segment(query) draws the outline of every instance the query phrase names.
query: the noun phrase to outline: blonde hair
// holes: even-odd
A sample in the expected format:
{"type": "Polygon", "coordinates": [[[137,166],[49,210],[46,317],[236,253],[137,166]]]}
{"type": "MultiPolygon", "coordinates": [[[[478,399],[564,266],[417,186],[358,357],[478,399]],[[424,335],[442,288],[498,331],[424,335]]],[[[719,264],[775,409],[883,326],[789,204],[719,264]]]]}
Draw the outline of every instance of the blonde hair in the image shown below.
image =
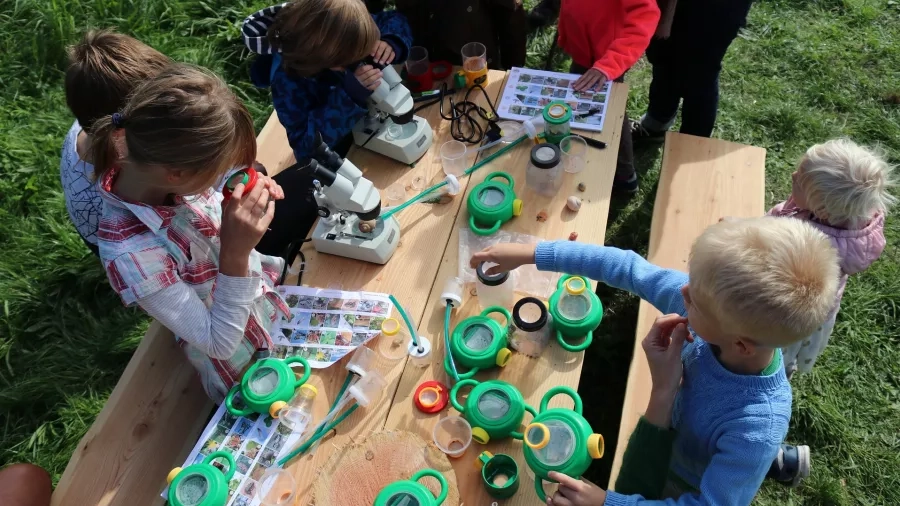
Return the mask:
{"type": "Polygon", "coordinates": [[[878,212],[884,213],[898,200],[887,191],[894,184],[891,180],[892,167],[877,153],[846,139],[838,139],[815,145],[808,149],[798,166],[797,180],[810,212],[834,225],[844,225],[854,228],[863,227],[878,212]]]}
{"type": "Polygon", "coordinates": [[[87,32],[78,43],[68,48],[69,63],[65,74],[65,90],[67,105],[85,131],[90,132],[96,119],[116,112],[123,107],[128,96],[136,86],[173,63],[168,57],[137,39],[109,30],[93,30],[87,32]]]}
{"type": "Polygon", "coordinates": [[[364,59],[369,55],[380,38],[380,32],[364,2],[359,0],[295,0],[283,8],[277,15],[266,36],[273,48],[280,51],[287,73],[309,78],[322,70],[334,67],[344,67],[364,59]]]}
{"type": "Polygon", "coordinates": [[[723,332],[742,336],[762,345],[775,347],[788,345],[806,337],[821,326],[834,306],[839,274],[838,255],[827,236],[803,220],[768,217],[723,221],[707,228],[692,246],[689,262],[689,283],[692,300],[719,324],[723,332]]]}
{"type": "Polygon", "coordinates": [[[106,116],[96,120],[92,153],[97,175],[101,174],[116,163],[113,136],[116,130],[123,129],[128,160],[140,166],[159,167],[186,171],[191,177],[201,178],[211,186],[217,178],[235,166],[248,167],[254,162],[256,155],[255,133],[251,116],[245,107],[222,80],[209,71],[184,64],[173,64],[153,78],[138,86],[116,118],[106,116]]]}

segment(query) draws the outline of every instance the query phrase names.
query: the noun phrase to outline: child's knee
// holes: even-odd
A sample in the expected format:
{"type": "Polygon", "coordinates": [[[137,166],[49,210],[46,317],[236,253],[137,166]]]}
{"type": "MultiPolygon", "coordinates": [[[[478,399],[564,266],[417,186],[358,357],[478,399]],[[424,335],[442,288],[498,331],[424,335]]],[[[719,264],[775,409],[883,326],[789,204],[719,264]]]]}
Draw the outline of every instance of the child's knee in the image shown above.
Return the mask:
{"type": "Polygon", "coordinates": [[[40,506],[49,505],[52,491],[52,483],[49,474],[42,468],[32,464],[20,463],[11,465],[0,471],[0,504],[11,506],[40,506]]]}

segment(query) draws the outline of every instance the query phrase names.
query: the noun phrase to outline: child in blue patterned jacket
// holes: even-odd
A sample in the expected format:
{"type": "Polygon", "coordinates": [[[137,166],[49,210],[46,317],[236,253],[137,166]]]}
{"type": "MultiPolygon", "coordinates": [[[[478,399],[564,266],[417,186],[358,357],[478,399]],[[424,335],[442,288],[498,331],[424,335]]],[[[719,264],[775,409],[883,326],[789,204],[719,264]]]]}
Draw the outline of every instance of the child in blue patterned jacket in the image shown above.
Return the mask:
{"type": "Polygon", "coordinates": [[[371,16],[363,0],[295,0],[291,2],[265,8],[247,17],[242,24],[242,33],[246,46],[258,56],[251,69],[251,78],[256,86],[271,88],[275,110],[281,123],[285,128],[296,159],[300,161],[310,157],[315,147],[314,140],[316,131],[321,133],[325,142],[344,156],[352,143],[352,127],[367,111],[366,100],[380,83],[381,71],[372,65],[361,65],[351,71],[353,65],[369,57],[375,62],[382,65],[404,62],[412,42],[411,31],[404,16],[393,11],[381,12],[371,16]]]}
{"type": "Polygon", "coordinates": [[[638,495],[625,495],[557,475],[562,486],[547,504],[573,506],[745,506],[751,502],[776,457],[788,429],[792,395],[782,364],[781,348],[802,339],[826,320],[837,290],[838,261],[836,252],[824,234],[804,221],[768,217],[721,222],[706,229],[692,246],[687,273],[655,266],[633,252],[567,241],[543,242],[538,245],[498,244],[472,256],[472,265],[485,261],[499,264],[488,271],[514,269],[525,264],[536,264],[538,269],[584,275],[640,296],[662,312],[682,317],[695,337],[681,348],[682,382],[675,396],[671,423],[676,433],[663,500],[648,500],[638,495]]]}

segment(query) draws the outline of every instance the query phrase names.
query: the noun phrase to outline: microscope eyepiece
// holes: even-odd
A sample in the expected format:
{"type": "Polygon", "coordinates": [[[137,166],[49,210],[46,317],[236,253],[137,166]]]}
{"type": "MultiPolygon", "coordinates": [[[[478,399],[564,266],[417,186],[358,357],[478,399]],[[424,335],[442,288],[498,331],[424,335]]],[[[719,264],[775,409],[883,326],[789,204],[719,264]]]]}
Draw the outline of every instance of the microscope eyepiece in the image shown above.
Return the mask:
{"type": "Polygon", "coordinates": [[[316,132],[316,145],[314,159],[332,171],[337,171],[345,161],[327,145],[323,140],[320,132],[316,132]]]}

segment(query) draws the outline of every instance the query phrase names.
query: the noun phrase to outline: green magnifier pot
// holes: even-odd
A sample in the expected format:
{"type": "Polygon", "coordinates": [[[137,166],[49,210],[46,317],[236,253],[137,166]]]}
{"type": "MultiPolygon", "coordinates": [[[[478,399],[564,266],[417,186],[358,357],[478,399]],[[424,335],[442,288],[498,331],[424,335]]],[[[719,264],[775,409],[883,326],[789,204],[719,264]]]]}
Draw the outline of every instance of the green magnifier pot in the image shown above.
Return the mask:
{"type": "Polygon", "coordinates": [[[502,172],[495,172],[490,174],[470,192],[467,201],[467,208],[470,216],[469,223],[471,230],[478,235],[489,235],[495,233],[503,223],[509,220],[514,216],[520,216],[522,209],[522,201],[516,198],[514,190],[514,180],[509,174],[502,172]],[[502,178],[506,183],[495,181],[502,178]]]}
{"type": "Polygon", "coordinates": [[[230,390],[225,400],[227,411],[236,416],[247,416],[253,413],[270,414],[273,418],[277,418],[281,410],[294,395],[295,390],[307,381],[311,373],[311,369],[306,359],[298,356],[285,359],[270,358],[262,359],[251,366],[243,376],[241,382],[230,390]],[[304,373],[301,378],[297,379],[290,365],[294,363],[302,363],[304,373]],[[242,410],[233,406],[234,396],[239,392],[245,406],[242,410]]]}
{"type": "MultiPolygon", "coordinates": [[[[450,341],[450,351],[456,364],[468,368],[468,372],[459,375],[459,379],[471,379],[479,370],[490,368],[494,366],[504,367],[512,356],[508,347],[507,333],[511,315],[507,309],[497,306],[492,306],[487,308],[478,315],[467,318],[460,322],[453,330],[450,341]],[[507,319],[502,325],[487,315],[494,313],[501,314],[507,319]]],[[[445,357],[444,364],[445,370],[449,376],[453,376],[449,357],[445,357]]]]}
{"type": "Polygon", "coordinates": [[[425,469],[417,472],[408,480],[397,481],[386,486],[377,496],[374,502],[374,506],[441,506],[448,494],[448,484],[443,475],[437,471],[430,469],[425,469]],[[418,482],[425,477],[432,477],[438,480],[441,486],[441,490],[438,496],[434,497],[427,487],[418,482]]]}
{"type": "Polygon", "coordinates": [[[590,282],[586,277],[563,275],[558,282],[557,289],[551,296],[548,306],[553,319],[553,325],[558,342],[563,349],[572,352],[583,351],[589,347],[593,338],[593,332],[601,322],[603,314],[602,304],[597,296],[590,288],[590,282]],[[569,344],[570,340],[582,339],[580,344],[569,344]]]}
{"type": "Polygon", "coordinates": [[[516,493],[519,487],[519,478],[518,465],[514,459],[508,455],[502,454],[498,454],[494,455],[487,451],[483,451],[476,459],[475,464],[480,470],[483,484],[488,494],[495,498],[501,499],[505,499],[510,497],[516,493]]]}
{"type": "Polygon", "coordinates": [[[547,501],[543,488],[543,480],[549,480],[549,472],[554,471],[574,477],[580,477],[589,467],[593,459],[602,458],[604,450],[604,440],[600,434],[595,434],[587,421],[582,415],[582,402],[580,396],[571,388],[560,386],[549,390],[542,399],[539,413],[525,430],[523,451],[526,463],[535,474],[535,491],[542,501],[547,501]],[[559,394],[567,395],[574,400],[574,409],[562,408],[547,409],[550,399],[559,394]]]}
{"type": "Polygon", "coordinates": [[[531,407],[526,404],[522,395],[512,384],[499,380],[491,380],[480,382],[470,379],[466,379],[457,383],[453,388],[450,395],[450,400],[454,408],[462,414],[472,427],[472,439],[481,444],[486,444],[492,439],[498,439],[508,437],[523,439],[522,433],[517,431],[521,424],[526,411],[535,416],[537,412],[531,407]],[[466,386],[471,386],[475,387],[469,393],[464,406],[459,404],[457,399],[460,389],[466,386]]]}
{"type": "Polygon", "coordinates": [[[546,105],[542,111],[542,115],[545,125],[544,133],[547,142],[558,145],[562,139],[570,134],[570,122],[572,118],[572,111],[570,106],[564,102],[560,101],[553,101],[546,105]]]}
{"type": "Polygon", "coordinates": [[[235,473],[235,462],[230,452],[218,451],[210,454],[200,463],[191,465],[185,468],[175,468],[168,474],[167,481],[169,482],[168,497],[169,504],[173,506],[225,506],[228,499],[228,482],[235,473]],[[227,471],[222,471],[213,465],[213,461],[220,458],[226,460],[228,465],[227,471]]]}

